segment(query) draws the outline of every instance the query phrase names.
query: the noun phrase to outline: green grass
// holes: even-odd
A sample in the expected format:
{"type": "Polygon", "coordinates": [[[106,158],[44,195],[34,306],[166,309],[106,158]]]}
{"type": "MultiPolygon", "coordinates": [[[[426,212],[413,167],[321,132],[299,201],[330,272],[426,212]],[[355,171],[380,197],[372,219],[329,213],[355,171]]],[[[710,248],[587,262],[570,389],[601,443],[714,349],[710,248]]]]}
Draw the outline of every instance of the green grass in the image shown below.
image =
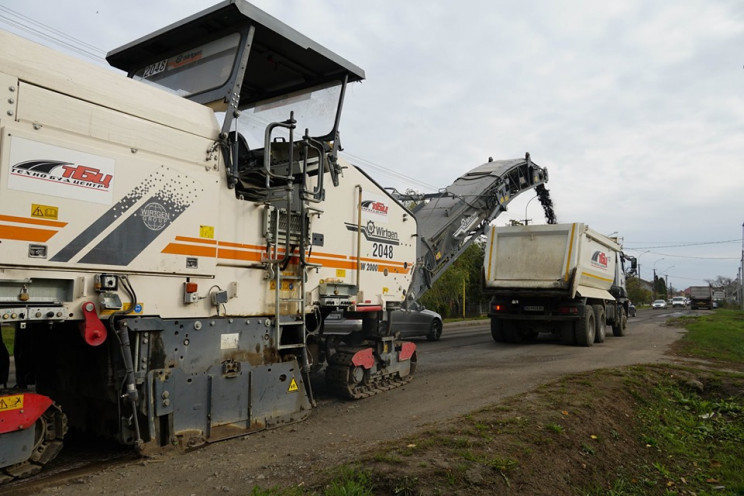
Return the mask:
{"type": "Polygon", "coordinates": [[[741,447],[744,443],[744,396],[726,397],[726,391],[718,390],[715,380],[709,381],[704,393],[692,390],[685,382],[676,383],[671,376],[669,381],[656,386],[654,393],[655,400],[640,410],[638,416],[644,433],[638,441],[649,449],[656,449],[666,459],[664,463],[657,462],[652,465],[668,482],[670,486],[683,485],[698,494],[706,494],[710,491],[719,494],[744,494],[744,473],[742,469],[744,458],[741,447]]]}
{"type": "Polygon", "coordinates": [[[679,344],[679,350],[681,354],[700,358],[718,360],[724,362],[739,364],[744,363],[744,312],[738,310],[720,309],[711,314],[691,317],[684,317],[672,319],[670,323],[683,326],[688,330],[687,334],[682,338],[679,344]]]}

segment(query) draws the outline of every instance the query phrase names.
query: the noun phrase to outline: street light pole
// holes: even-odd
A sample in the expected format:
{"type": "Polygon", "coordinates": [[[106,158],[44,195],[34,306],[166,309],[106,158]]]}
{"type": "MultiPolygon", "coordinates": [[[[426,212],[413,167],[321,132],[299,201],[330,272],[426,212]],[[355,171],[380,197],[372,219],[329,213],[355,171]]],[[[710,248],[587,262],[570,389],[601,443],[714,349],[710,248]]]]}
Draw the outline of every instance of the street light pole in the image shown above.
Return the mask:
{"type": "Polygon", "coordinates": [[[649,253],[650,251],[651,250],[646,250],[638,255],[637,260],[637,273],[639,281],[639,285],[642,281],[640,260],[643,255],[649,253]]]}
{"type": "Polygon", "coordinates": [[[667,290],[667,297],[668,299],[671,295],[672,291],[668,281],[668,271],[675,267],[674,265],[673,265],[659,271],[664,273],[665,287],[667,290]]]}
{"type": "Polygon", "coordinates": [[[536,195],[528,201],[525,207],[525,216],[524,218],[525,226],[529,224],[528,223],[530,219],[527,218],[527,212],[529,204],[540,195],[536,195]]]}

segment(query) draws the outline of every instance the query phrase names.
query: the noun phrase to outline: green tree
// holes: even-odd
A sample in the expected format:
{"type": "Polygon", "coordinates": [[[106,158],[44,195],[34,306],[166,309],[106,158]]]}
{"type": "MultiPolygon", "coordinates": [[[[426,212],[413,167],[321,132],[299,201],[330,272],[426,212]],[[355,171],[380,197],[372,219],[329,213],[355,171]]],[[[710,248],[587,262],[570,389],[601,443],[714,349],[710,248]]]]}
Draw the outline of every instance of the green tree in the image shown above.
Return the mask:
{"type": "Polygon", "coordinates": [[[482,301],[482,279],[481,275],[484,255],[484,243],[476,239],[440,277],[433,285],[419,300],[427,307],[436,311],[444,317],[454,317],[462,315],[462,300],[463,284],[465,285],[466,305],[482,301]]]}
{"type": "Polygon", "coordinates": [[[667,299],[667,289],[665,279],[662,277],[655,277],[654,286],[657,299],[667,299]]]}
{"type": "Polygon", "coordinates": [[[651,302],[652,296],[652,292],[642,287],[640,280],[636,277],[629,277],[626,281],[626,287],[628,292],[628,296],[631,301],[637,304],[647,304],[651,302]]]}

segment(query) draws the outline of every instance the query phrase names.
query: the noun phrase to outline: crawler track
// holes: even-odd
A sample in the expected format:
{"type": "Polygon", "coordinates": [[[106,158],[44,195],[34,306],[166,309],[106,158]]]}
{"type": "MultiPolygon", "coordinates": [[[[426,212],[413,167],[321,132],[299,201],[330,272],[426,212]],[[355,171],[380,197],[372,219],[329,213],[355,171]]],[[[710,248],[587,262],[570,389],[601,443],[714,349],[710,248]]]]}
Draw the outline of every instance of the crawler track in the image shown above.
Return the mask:
{"type": "Polygon", "coordinates": [[[361,399],[399,387],[412,381],[416,366],[416,354],[410,358],[410,368],[406,375],[401,375],[400,371],[385,374],[385,373],[372,374],[353,365],[352,360],[354,353],[341,351],[331,356],[326,372],[326,381],[330,389],[339,396],[349,399],[361,399]]]}
{"type": "Polygon", "coordinates": [[[40,472],[44,466],[54,459],[62,449],[64,437],[68,429],[66,416],[57,404],[52,404],[36,422],[31,428],[35,430],[34,435],[34,445],[27,460],[0,469],[0,487],[14,480],[30,477],[40,472]]]}

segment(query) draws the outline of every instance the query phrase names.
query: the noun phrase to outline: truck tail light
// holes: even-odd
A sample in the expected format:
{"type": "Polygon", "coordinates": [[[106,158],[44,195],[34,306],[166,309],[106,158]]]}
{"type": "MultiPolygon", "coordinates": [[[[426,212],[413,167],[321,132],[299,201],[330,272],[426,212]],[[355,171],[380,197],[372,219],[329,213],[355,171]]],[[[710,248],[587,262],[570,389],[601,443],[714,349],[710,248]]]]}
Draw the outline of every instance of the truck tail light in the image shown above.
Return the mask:
{"type": "Polygon", "coordinates": [[[563,315],[578,315],[578,307],[559,307],[558,312],[563,315]]]}
{"type": "Polygon", "coordinates": [[[497,312],[500,312],[505,310],[505,306],[500,304],[493,305],[493,310],[497,312]]]}

